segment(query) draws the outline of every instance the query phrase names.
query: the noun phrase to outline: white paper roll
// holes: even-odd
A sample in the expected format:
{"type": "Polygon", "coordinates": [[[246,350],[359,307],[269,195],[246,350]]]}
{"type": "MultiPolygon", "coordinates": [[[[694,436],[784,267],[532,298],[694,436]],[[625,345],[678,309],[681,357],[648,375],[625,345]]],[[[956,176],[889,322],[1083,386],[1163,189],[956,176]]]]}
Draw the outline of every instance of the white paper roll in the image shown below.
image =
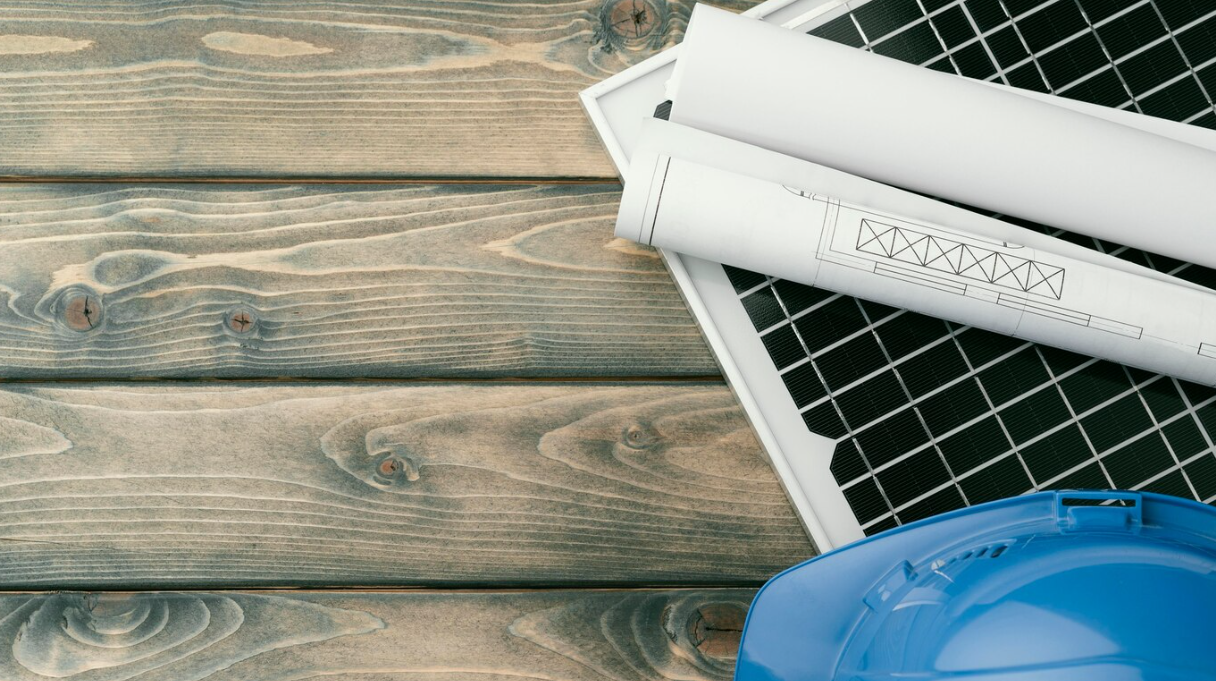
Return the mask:
{"type": "MultiPolygon", "coordinates": [[[[617,235],[709,260],[764,272],[782,278],[1209,385],[1216,385],[1216,294],[1135,273],[1136,268],[1104,267],[1121,263],[1117,258],[1086,251],[1084,260],[1010,241],[988,230],[990,237],[846,202],[817,192],[824,178],[812,164],[762,150],[739,153],[739,143],[725,140],[715,163],[704,164],[647,149],[646,136],[634,156],[617,223],[617,235]],[[794,184],[732,172],[727,167],[767,168],[794,184]]],[[[690,154],[704,160],[715,155],[703,132],[698,150],[690,154]]],[[[965,220],[985,218],[945,205],[940,215],[950,220],[954,210],[965,220]]],[[[679,126],[668,124],[667,132],[679,132],[679,126]]],[[[1002,225],[1015,235],[1020,228],[1002,225]]]]}
{"type": "Polygon", "coordinates": [[[670,120],[893,185],[1216,268],[1216,152],[975,82],[903,63],[698,4],[694,11],[668,92],[674,102],[670,120]]]}

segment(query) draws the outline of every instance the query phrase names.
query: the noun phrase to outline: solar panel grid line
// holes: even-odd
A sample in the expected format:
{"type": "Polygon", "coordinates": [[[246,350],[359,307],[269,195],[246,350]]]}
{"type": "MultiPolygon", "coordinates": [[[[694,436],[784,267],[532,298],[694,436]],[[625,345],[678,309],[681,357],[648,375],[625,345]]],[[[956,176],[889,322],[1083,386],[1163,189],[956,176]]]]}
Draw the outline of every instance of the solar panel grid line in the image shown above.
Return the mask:
{"type": "MultiPolygon", "coordinates": [[[[875,333],[878,345],[886,360],[888,365],[893,366],[896,378],[909,401],[910,406],[908,408],[916,417],[925,434],[929,439],[928,447],[932,448],[942,463],[949,478],[949,484],[959,489],[965,504],[966,497],[958,486],[958,482],[952,469],[940,450],[933,441],[933,435],[922,414],[915,407],[916,398],[913,393],[908,387],[906,379],[883,342],[882,337],[875,333]]],[[[876,326],[863,305],[858,304],[867,323],[867,329],[876,326]]],[[[862,456],[867,458],[863,447],[859,441],[857,446],[862,456]]],[[[899,361],[906,362],[909,358],[905,356],[899,361]]],[[[876,475],[880,472],[875,470],[876,475]]]]}
{"type": "MultiPolygon", "coordinates": [[[[976,35],[974,41],[980,44],[997,70],[988,80],[999,79],[1003,85],[1009,85],[1009,81],[994,50],[984,38],[985,32],[981,30],[975,20],[961,2],[953,5],[960,10],[976,35]]],[[[954,49],[957,50],[966,49],[973,41],[968,41],[954,49]]],[[[957,73],[961,73],[956,60],[951,56],[951,60],[955,67],[957,73]]],[[[950,8],[948,7],[942,10],[944,11],[950,8]]]]}
{"type": "Polygon", "coordinates": [[[1013,17],[1003,0],[1000,3],[1001,9],[1009,20],[1009,26],[1013,28],[1013,34],[1018,36],[1021,44],[1030,55],[1030,59],[1027,63],[1033,64],[1038,75],[1047,86],[1051,89],[1051,81],[1047,80],[1047,75],[1043,70],[1042,64],[1038,63],[1038,59],[1035,54],[1035,50],[1028,41],[1018,25],[1018,22],[1013,21],[1013,17]]]}
{"type": "MultiPolygon", "coordinates": [[[[1106,406],[1115,402],[1133,393],[1133,390],[1129,390],[1126,394],[1122,394],[1108,400],[1104,403],[1102,403],[1097,406],[1092,408],[1086,412],[1077,413],[1073,412],[1073,419],[1083,418],[1086,414],[1098,411],[1106,406]]],[[[1067,422],[1057,426],[1057,428],[1043,433],[1037,438],[1023,443],[1023,446],[1028,446],[1040,439],[1050,436],[1053,432],[1069,425],[1067,422]]],[[[1060,479],[1065,477],[1076,469],[1081,468],[1088,465],[1092,462],[1085,462],[1057,476],[1052,480],[1047,480],[1042,484],[1049,484],[1055,479],[1060,479]]],[[[897,463],[903,459],[899,459],[894,462],[891,462],[881,467],[875,469],[875,472],[882,472],[883,469],[889,468],[895,463],[897,463]]],[[[968,424],[964,424],[964,426],[943,435],[941,439],[945,439],[955,432],[965,429],[968,424]]],[[[988,417],[996,411],[990,411],[989,413],[983,414],[971,421],[973,422],[978,421],[988,417]]],[[[908,505],[914,504],[916,500],[918,500],[923,497],[939,491],[940,488],[931,491],[911,502],[908,505]]],[[[1079,371],[1087,365],[1083,365],[1070,371],[1069,374],[1079,371]]],[[[1034,478],[1033,474],[1028,469],[1026,470],[1032,481],[1034,478]]],[[[968,473],[958,478],[958,479],[962,479],[971,474],[969,471],[968,473]]],[[[909,457],[918,452],[911,452],[903,458],[909,457]]],[[[1051,389],[1047,385],[1040,387],[1040,389],[1051,389]]],[[[853,480],[848,484],[856,484],[857,480],[853,480]]],[[[1000,360],[996,360],[992,364],[1000,363],[1000,360]]],[[[1155,432],[1155,428],[1145,432],[1155,432]]],[[[960,492],[965,496],[965,492],[960,488],[960,492]]],[[[1011,454],[1016,453],[1016,450],[1012,452],[1007,452],[1007,454],[1011,454]]],[[[1067,396],[1062,395],[1063,399],[1067,399],[1067,396]]],[[[1061,379],[1066,377],[1066,375],[1061,375],[1061,379]]],[[[982,470],[983,466],[982,467],[973,470],[982,470]]],[[[952,481],[957,483],[957,478],[952,481]]],[[[1002,458],[1006,455],[1002,454],[1000,458],[1002,458]]],[[[1022,350],[1020,349],[1014,352],[1019,352],[1022,350]]],[[[949,465],[947,461],[946,463],[947,467],[949,465]]],[[[1146,404],[1144,408],[1148,408],[1146,404]]],[[[1098,458],[1096,454],[1094,458],[1098,458]]],[[[1180,464],[1176,460],[1176,464],[1180,464]]],[[[1036,487],[1040,484],[1036,483],[1036,487]]],[[[898,508],[894,510],[898,512],[898,508]]],[[[995,460],[990,463],[995,463],[995,460]]],[[[1091,365],[1094,362],[1090,362],[1091,365]]],[[[1027,396],[1023,396],[1024,399],[1027,396]]]]}
{"type": "MultiPolygon", "coordinates": [[[[974,380],[977,387],[986,404],[987,409],[977,417],[971,427],[993,417],[1003,433],[1006,442],[1010,447],[1008,457],[1003,454],[996,456],[992,465],[996,465],[996,460],[1005,460],[1010,456],[1017,462],[1031,483],[1031,489],[1035,488],[1033,476],[1026,462],[1018,450],[1014,439],[1002,419],[997,416],[997,407],[982,382],[978,378],[979,372],[988,367],[977,368],[959,340],[956,334],[952,339],[968,368],[967,379],[974,380]]],[[[1003,357],[995,358],[989,362],[987,366],[996,366],[1019,353],[1024,351],[1028,344],[1022,344],[1009,352],[1003,357]]],[[[953,432],[942,433],[942,443],[946,438],[962,433],[965,429],[955,429],[953,432]]]]}
{"type": "MultiPolygon", "coordinates": [[[[897,459],[881,466],[871,469],[871,475],[875,473],[880,473],[897,465],[930,448],[932,448],[942,460],[942,463],[950,474],[951,478],[950,483],[954,485],[962,497],[966,502],[966,494],[951,470],[949,463],[942,454],[936,443],[934,436],[924,421],[923,415],[915,410],[915,402],[914,400],[912,408],[931,439],[929,443],[900,457],[897,459]]],[[[939,492],[950,485],[944,483],[924,494],[914,498],[910,501],[897,507],[892,505],[891,509],[891,513],[896,514],[900,509],[913,506],[928,497],[939,492]]],[[[864,425],[858,428],[856,432],[861,432],[877,423],[883,421],[881,417],[875,421],[864,425]]],[[[989,417],[994,413],[992,405],[990,400],[989,405],[989,411],[975,420],[981,420],[989,417]]],[[[864,456],[864,451],[858,446],[859,451],[862,451],[862,455],[868,466],[870,466],[869,458],[864,456]]],[[[955,380],[954,383],[969,379],[968,375],[955,380]]],[[[954,337],[954,332],[947,338],[947,342],[954,337]]],[[[1000,363],[1001,357],[991,363],[991,364],[1000,363]]],[[[945,390],[949,386],[944,386],[938,390],[945,390]]],[[[926,395],[923,399],[928,399],[931,395],[926,395]]],[[[1008,353],[1013,354],[1021,349],[1008,353]]],[[[962,327],[962,331],[968,327],[962,327]]]]}
{"type": "Polygon", "coordinates": [[[863,44],[867,50],[869,49],[870,41],[857,18],[851,11],[850,13],[846,15],[855,28],[858,33],[861,37],[863,44]]]}
{"type": "MultiPolygon", "coordinates": [[[[1200,498],[1199,493],[1182,466],[1182,461],[1168,440],[1162,436],[1161,438],[1169,454],[1175,462],[1185,482],[1194,498],[1200,498]]],[[[1151,432],[1160,433],[1163,424],[1159,422],[1157,418],[1144,395],[1138,388],[1134,388],[1137,396],[1141,402],[1143,408],[1149,417],[1152,424],[1151,432]]],[[[1134,385],[1135,381],[1131,374],[1126,367],[1122,368],[1134,385]]]]}
{"type": "Polygon", "coordinates": [[[1179,383],[1178,379],[1170,377],[1169,379],[1175,386],[1185,406],[1185,413],[1191,416],[1199,430],[1200,434],[1204,439],[1209,450],[1216,450],[1216,443],[1211,436],[1200,420],[1197,411],[1199,408],[1208,404],[1216,403],[1216,397],[1209,398],[1206,402],[1203,402],[1198,405],[1193,404],[1189,396],[1179,383]]]}
{"type": "MultiPolygon", "coordinates": [[[[1175,48],[1182,57],[1186,66],[1189,70],[1192,77],[1207,100],[1210,106],[1216,107],[1216,98],[1213,97],[1213,93],[1208,91],[1201,79],[1199,79],[1196,73],[1196,65],[1192,63],[1189,57],[1178,40],[1176,32],[1170,27],[1164,16],[1156,5],[1152,5],[1154,11],[1165,26],[1170,40],[1173,42],[1175,48]]],[[[1202,18],[1195,22],[1197,24],[1201,23],[1207,18],[1202,18]]],[[[1216,15],[1216,11],[1214,13],[1208,17],[1216,15]]],[[[1215,57],[1212,61],[1216,61],[1215,57]]]]}
{"type": "MultiPolygon", "coordinates": [[[[949,339],[944,337],[942,340],[926,346],[917,351],[872,371],[850,382],[839,387],[835,392],[844,393],[855,388],[893,368],[897,371],[901,364],[906,364],[920,355],[928,352],[949,339]]],[[[809,358],[812,361],[846,345],[851,341],[858,339],[873,333],[871,328],[867,327],[824,349],[809,358]]],[[[866,425],[858,426],[858,430],[864,429],[866,425]]],[[[881,340],[877,340],[880,345],[881,340]]]]}
{"type": "MultiPolygon", "coordinates": [[[[1063,389],[1060,382],[1061,378],[1055,377],[1049,364],[1039,349],[1035,347],[1035,351],[1051,379],[1051,384],[1060,396],[1070,415],[1070,420],[1059,426],[1062,431],[1070,423],[1075,423],[1080,431],[1083,440],[1088,448],[1088,452],[1097,463],[1098,469],[1111,489],[1119,488],[1101,460],[1101,453],[1093,441],[1083,421],[1085,417],[1100,413],[1104,409],[1119,402],[1127,396],[1127,392],[1109,398],[1104,402],[1094,405],[1078,414],[1070,398],[1063,389]]],[[[1085,367],[1097,365],[1096,359],[1075,369],[1075,373],[1080,373],[1085,367]]],[[[1074,468],[1080,470],[1093,462],[1085,462],[1074,468]]],[[[1054,479],[1065,480],[1068,474],[1066,473],[1054,479]]],[[[1051,484],[1044,480],[1043,485],[1051,484]]],[[[1036,483],[1036,488],[1041,486],[1036,483]]]]}
{"type": "Polygon", "coordinates": [[[790,316],[789,318],[792,322],[796,322],[817,310],[831,303],[838,298],[841,297],[841,294],[836,294],[813,305],[790,316]]]}
{"type": "MultiPolygon", "coordinates": [[[[1086,82],[1097,75],[1113,69],[1129,99],[1119,106],[1130,105],[1139,112],[1143,112],[1138,100],[1149,97],[1170,87],[1189,76],[1185,72],[1135,96],[1121,74],[1108,63],[1091,72],[1081,74],[1071,80],[1055,84],[1038,62],[1038,58],[1050,54],[1055,50],[1067,48],[1070,43],[1085,36],[1093,35],[1107,57],[1112,57],[1110,51],[1105,48],[1095,28],[1105,25],[1117,20],[1133,8],[1149,6],[1146,2],[1095,23],[1089,21],[1078,0],[1055,0],[1051,3],[1043,4],[1010,18],[1010,12],[1001,5],[1006,20],[985,31],[981,31],[966,6],[960,3],[951,4],[928,13],[929,17],[938,16],[955,7],[960,8],[977,33],[975,38],[949,49],[935,25],[930,22],[946,57],[950,58],[955,73],[964,73],[952,56],[972,46],[977,42],[981,44],[990,62],[996,69],[995,73],[984,78],[988,80],[998,80],[1009,85],[1007,73],[1033,62],[1049,92],[1062,92],[1086,82]],[[1017,22],[1047,11],[1056,6],[1068,6],[1070,2],[1085,23],[1085,27],[1038,53],[1031,52],[1029,46],[1021,35],[1017,22]],[[1007,67],[1003,65],[985,38],[1011,27],[1030,56],[1007,67]]],[[[870,50],[903,32],[896,31],[872,41],[866,40],[865,47],[870,50]]],[[[1193,120],[1204,115],[1208,110],[1212,110],[1211,99],[1204,90],[1207,105],[1195,113],[1186,116],[1184,120],[1193,120]]],[[[1172,31],[1162,35],[1157,42],[1174,41],[1176,49],[1182,52],[1172,31]]],[[[922,66],[937,61],[941,55],[935,55],[920,62],[922,66]]],[[[1120,62],[1141,52],[1143,48],[1134,53],[1120,56],[1120,62]]],[[[1186,25],[1189,27],[1204,21],[1206,17],[1186,25]]],[[[906,28],[911,28],[921,24],[919,20],[906,28]]],[[[924,5],[918,1],[920,10],[924,14],[924,5]]],[[[1197,80],[1193,73],[1190,78],[1197,80]]]]}
{"type": "MultiPolygon", "coordinates": [[[[758,275],[748,275],[739,297],[762,336],[780,331],[782,348],[766,343],[781,375],[809,429],[828,435],[837,443],[831,469],[867,535],[964,504],[1056,486],[1118,486],[1152,489],[1210,501],[1216,498],[1216,447],[1204,419],[1216,429],[1216,392],[1113,365],[950,323],[927,335],[917,335],[918,315],[758,275]],[[888,343],[909,333],[897,350],[888,343]],[[746,296],[765,291],[747,306],[746,296]],[[1054,460],[1057,447],[1069,455],[1054,460]]],[[[1216,125],[1208,88],[1198,97],[1188,78],[1202,85],[1200,70],[1216,62],[1216,49],[1201,47],[1195,60],[1184,50],[1215,30],[1216,10],[1197,17],[1169,7],[1173,25],[1151,0],[1115,10],[1084,0],[959,0],[943,3],[920,0],[869,0],[821,25],[841,42],[869,50],[890,43],[887,51],[932,67],[964,73],[963,60],[982,52],[992,81],[1011,82],[1010,74],[1032,68],[1040,82],[1029,87],[1139,111],[1147,100],[1165,117],[1216,125]],[[1125,40],[1126,22],[1143,16],[1151,8],[1155,21],[1129,33],[1149,38],[1136,45],[1125,40]],[[1115,51],[1103,41],[1102,31],[1121,41],[1115,51]],[[1084,69],[1063,63],[1081,54],[1084,69]],[[1136,82],[1129,83],[1118,65],[1127,65],[1136,82]],[[1182,41],[1177,36],[1187,30],[1202,31],[1182,41]]],[[[1015,220],[1020,224],[1205,285],[1216,286],[1216,273],[1191,264],[1015,220]]]]}
{"type": "Polygon", "coordinates": [[[1216,107],[1212,111],[1206,110],[1202,110],[1191,116],[1181,121],[1182,122],[1188,124],[1193,124],[1200,119],[1216,111],[1216,107]]]}
{"type": "MultiPolygon", "coordinates": [[[[1061,86],[1055,90],[1062,91],[1067,90],[1089,80],[1104,72],[1109,68],[1114,74],[1127,94],[1132,105],[1139,109],[1135,95],[1128,85],[1126,80],[1115,65],[1116,61],[1111,52],[1105,44],[1097,27],[1089,18],[1079,0],[1071,0],[1086,23],[1088,30],[1083,32],[1093,35],[1099,47],[1111,65],[1077,79],[1071,83],[1061,86]]],[[[1045,80],[1051,88],[1050,81],[1045,80]]]]}
{"type": "Polygon", "coordinates": [[[779,371],[779,375],[784,375],[805,365],[811,363],[811,357],[806,357],[790,365],[779,371]]]}

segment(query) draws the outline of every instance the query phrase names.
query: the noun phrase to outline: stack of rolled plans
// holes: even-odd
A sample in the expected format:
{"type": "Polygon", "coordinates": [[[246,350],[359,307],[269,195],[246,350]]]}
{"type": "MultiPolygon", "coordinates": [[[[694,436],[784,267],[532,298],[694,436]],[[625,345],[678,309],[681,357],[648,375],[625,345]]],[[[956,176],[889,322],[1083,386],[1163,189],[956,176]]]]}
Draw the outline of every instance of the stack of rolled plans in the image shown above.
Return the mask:
{"type": "Polygon", "coordinates": [[[1072,243],[927,197],[931,196],[1216,268],[1216,133],[1148,117],[990,85],[913,66],[700,5],[695,9],[667,92],[672,104],[669,121],[647,120],[627,173],[616,235],[654,246],[1201,383],[1216,386],[1216,292],[1072,243]]]}

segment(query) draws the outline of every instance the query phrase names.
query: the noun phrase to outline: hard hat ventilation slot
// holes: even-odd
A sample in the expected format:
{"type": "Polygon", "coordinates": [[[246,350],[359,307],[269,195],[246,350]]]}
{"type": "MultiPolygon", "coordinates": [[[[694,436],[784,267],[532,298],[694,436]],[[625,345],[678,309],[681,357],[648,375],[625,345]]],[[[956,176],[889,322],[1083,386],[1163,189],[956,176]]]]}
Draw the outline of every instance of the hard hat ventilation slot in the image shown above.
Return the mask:
{"type": "MultiPolygon", "coordinates": [[[[998,558],[1006,552],[1010,547],[1010,543],[1001,543],[968,550],[952,557],[943,564],[948,565],[956,562],[982,558],[986,557],[990,559],[998,558]]],[[[936,563],[940,566],[943,563],[936,563]]]]}

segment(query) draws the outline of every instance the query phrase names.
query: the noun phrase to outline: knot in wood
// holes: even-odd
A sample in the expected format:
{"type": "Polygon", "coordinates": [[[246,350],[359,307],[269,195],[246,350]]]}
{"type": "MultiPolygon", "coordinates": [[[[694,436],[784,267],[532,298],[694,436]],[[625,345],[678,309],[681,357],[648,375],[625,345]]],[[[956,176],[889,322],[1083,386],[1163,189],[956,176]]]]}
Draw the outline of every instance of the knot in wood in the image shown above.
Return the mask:
{"type": "Polygon", "coordinates": [[[688,636],[693,645],[706,657],[719,660],[732,660],[736,658],[746,617],[746,609],[737,603],[722,602],[705,604],[699,607],[690,615],[688,623],[688,636]]]}
{"type": "Polygon", "coordinates": [[[103,317],[103,310],[101,298],[97,294],[90,290],[82,288],[73,288],[64,292],[59,299],[58,309],[62,323],[68,328],[74,331],[85,333],[95,330],[100,327],[103,317]]]}
{"type": "Polygon", "coordinates": [[[616,0],[610,4],[607,14],[608,30],[617,35],[628,40],[635,40],[640,39],[652,33],[659,24],[659,12],[652,0],[616,0]]]}
{"type": "Polygon", "coordinates": [[[395,452],[386,452],[374,460],[372,478],[378,484],[385,487],[417,481],[420,477],[419,469],[409,457],[395,452]]]}
{"type": "Polygon", "coordinates": [[[253,333],[256,328],[258,322],[258,318],[255,312],[251,309],[245,306],[239,306],[229,311],[226,316],[226,324],[229,330],[238,335],[249,335],[253,333]]]}
{"type": "Polygon", "coordinates": [[[621,437],[622,443],[626,446],[632,449],[638,450],[651,448],[659,442],[661,438],[659,434],[651,425],[644,423],[635,423],[625,428],[621,437]]]}

